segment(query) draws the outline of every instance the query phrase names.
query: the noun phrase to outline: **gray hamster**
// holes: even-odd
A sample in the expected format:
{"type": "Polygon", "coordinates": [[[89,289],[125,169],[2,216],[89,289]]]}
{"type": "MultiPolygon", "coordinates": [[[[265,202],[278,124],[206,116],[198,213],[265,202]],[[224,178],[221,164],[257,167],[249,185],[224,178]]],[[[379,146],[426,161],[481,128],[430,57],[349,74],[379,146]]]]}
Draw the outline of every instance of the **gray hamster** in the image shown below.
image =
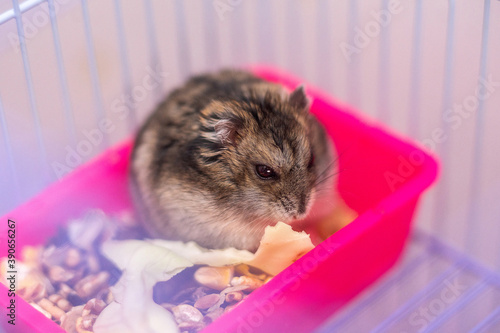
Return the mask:
{"type": "Polygon", "coordinates": [[[245,71],[224,70],[220,72],[196,76],[170,94],[144,123],[136,138],[131,158],[130,176],[134,201],[141,220],[151,237],[195,241],[202,246],[210,248],[232,247],[255,251],[267,225],[273,225],[280,221],[287,223],[303,220],[320,197],[327,198],[312,214],[318,214],[332,199],[335,154],[325,131],[313,115],[309,113],[309,103],[302,86],[290,93],[279,85],[265,81],[245,71]]]}

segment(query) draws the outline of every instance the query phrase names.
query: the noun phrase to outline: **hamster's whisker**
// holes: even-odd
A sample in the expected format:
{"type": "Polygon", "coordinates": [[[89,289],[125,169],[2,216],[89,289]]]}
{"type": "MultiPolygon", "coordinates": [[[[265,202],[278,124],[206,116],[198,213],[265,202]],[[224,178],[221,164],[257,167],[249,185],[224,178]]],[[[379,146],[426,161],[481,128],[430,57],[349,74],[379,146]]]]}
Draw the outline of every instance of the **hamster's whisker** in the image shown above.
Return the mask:
{"type": "MultiPolygon", "coordinates": [[[[342,155],[343,156],[347,151],[348,150],[344,150],[343,152],[338,153],[332,161],[327,165],[323,171],[318,174],[317,178],[319,179],[329,171],[331,171],[332,170],[334,165],[336,165],[342,155]]],[[[346,170],[346,168],[343,168],[341,171],[346,170]]],[[[338,174],[340,171],[338,171],[338,172],[334,174],[338,174]]]]}
{"type": "Polygon", "coordinates": [[[339,175],[342,171],[343,172],[353,169],[351,168],[345,168],[341,169],[337,170],[338,171],[329,175],[327,175],[323,178],[319,177],[317,178],[315,184],[314,182],[313,186],[317,186],[321,184],[332,177],[339,175]]]}
{"type": "MultiPolygon", "coordinates": [[[[333,166],[335,163],[335,161],[334,161],[330,163],[329,164],[322,172],[320,172],[317,176],[317,180],[322,178],[323,176],[327,175],[334,170],[333,166]]],[[[337,171],[337,172],[332,175],[335,175],[337,174],[341,171],[337,171]]]]}
{"type": "Polygon", "coordinates": [[[329,164],[323,171],[319,173],[317,177],[319,178],[323,176],[323,175],[329,171],[331,171],[333,168],[333,166],[335,162],[334,161],[330,163],[329,164]]]}
{"type": "Polygon", "coordinates": [[[336,176],[340,173],[338,172],[326,176],[322,178],[318,178],[313,185],[315,187],[316,187],[324,183],[331,178],[336,176]]]}

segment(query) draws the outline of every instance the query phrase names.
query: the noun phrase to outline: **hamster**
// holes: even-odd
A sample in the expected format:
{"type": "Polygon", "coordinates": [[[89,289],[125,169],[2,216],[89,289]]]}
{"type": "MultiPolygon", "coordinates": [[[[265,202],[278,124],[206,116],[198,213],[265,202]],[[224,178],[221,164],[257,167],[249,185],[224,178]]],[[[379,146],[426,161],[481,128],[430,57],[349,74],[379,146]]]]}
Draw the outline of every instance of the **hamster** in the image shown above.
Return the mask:
{"type": "Polygon", "coordinates": [[[170,94],[157,108],[141,127],[135,140],[131,159],[130,178],[135,205],[146,230],[152,237],[196,242],[201,246],[209,248],[234,248],[256,251],[265,228],[280,221],[287,223],[304,220],[319,197],[326,198],[315,213],[328,206],[334,186],[335,153],[324,129],[309,111],[309,102],[302,85],[290,93],[278,84],[270,83],[245,71],[224,70],[219,72],[196,76],[170,94]]]}

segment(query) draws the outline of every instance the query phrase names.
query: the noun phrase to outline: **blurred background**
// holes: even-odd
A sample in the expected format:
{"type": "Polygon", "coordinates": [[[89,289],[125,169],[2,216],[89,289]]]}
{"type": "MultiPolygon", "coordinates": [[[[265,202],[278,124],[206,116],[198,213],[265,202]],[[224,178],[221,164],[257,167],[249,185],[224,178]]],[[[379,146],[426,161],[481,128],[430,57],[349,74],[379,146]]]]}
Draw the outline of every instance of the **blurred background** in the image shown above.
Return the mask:
{"type": "Polygon", "coordinates": [[[439,183],[424,195],[415,224],[415,233],[403,262],[386,278],[325,325],[325,333],[345,322],[352,323],[356,314],[371,308],[369,319],[363,319],[367,326],[358,330],[420,331],[418,323],[405,328],[390,326],[419,307],[429,294],[447,286],[453,270],[442,276],[433,268],[421,269],[426,272],[421,278],[423,293],[401,294],[398,288],[406,289],[418,282],[403,280],[404,265],[419,266],[443,255],[452,268],[455,261],[466,260],[468,269],[473,269],[481,286],[461,294],[462,300],[429,317],[421,330],[442,330],[444,323],[473,301],[485,304],[479,297],[484,293],[497,292],[478,313],[478,320],[471,327],[493,327],[500,315],[500,203],[500,64],[500,2],[493,0],[476,1],[354,0],[350,1],[304,0],[216,0],[212,1],[136,0],[0,0],[0,215],[4,214],[112,145],[130,136],[159,100],[170,90],[192,74],[224,67],[239,67],[251,64],[268,64],[287,70],[339,100],[356,108],[361,116],[413,141],[434,153],[442,163],[439,183]],[[375,313],[375,300],[392,299],[386,314],[375,313]],[[412,263],[412,253],[428,253],[425,260],[412,263]]]}

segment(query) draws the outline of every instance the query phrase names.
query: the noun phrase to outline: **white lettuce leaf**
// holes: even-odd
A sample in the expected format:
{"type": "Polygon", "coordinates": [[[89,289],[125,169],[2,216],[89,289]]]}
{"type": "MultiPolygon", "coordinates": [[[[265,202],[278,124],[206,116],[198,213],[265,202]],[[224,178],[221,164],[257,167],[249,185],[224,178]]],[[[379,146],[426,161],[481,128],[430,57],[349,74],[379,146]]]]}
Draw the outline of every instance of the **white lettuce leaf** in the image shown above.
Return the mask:
{"type": "Polygon", "coordinates": [[[156,239],[147,241],[151,243],[168,249],[189,260],[194,264],[204,264],[212,266],[218,266],[233,265],[241,263],[245,263],[260,269],[272,275],[276,275],[314,247],[309,235],[303,231],[301,232],[294,231],[291,226],[282,222],[278,222],[275,226],[267,226],[259,247],[255,254],[244,250],[238,250],[234,248],[229,248],[221,250],[210,250],[201,247],[194,242],[185,243],[180,241],[172,241],[156,239]]]}
{"type": "Polygon", "coordinates": [[[124,241],[109,241],[103,244],[102,249],[103,253],[123,271],[122,276],[115,286],[111,288],[115,301],[106,307],[97,319],[94,325],[94,332],[98,333],[121,332],[175,332],[179,331],[171,313],[153,301],[153,287],[157,282],[169,280],[173,276],[188,267],[192,266],[191,262],[167,249],[144,241],[136,240],[128,240],[124,241]]]}
{"type": "Polygon", "coordinates": [[[239,264],[253,259],[254,254],[245,250],[240,250],[233,248],[228,248],[219,250],[213,249],[207,249],[200,246],[196,243],[191,241],[186,243],[179,241],[170,241],[158,239],[147,240],[153,244],[166,248],[190,261],[194,264],[202,264],[212,266],[222,266],[239,264]]]}

